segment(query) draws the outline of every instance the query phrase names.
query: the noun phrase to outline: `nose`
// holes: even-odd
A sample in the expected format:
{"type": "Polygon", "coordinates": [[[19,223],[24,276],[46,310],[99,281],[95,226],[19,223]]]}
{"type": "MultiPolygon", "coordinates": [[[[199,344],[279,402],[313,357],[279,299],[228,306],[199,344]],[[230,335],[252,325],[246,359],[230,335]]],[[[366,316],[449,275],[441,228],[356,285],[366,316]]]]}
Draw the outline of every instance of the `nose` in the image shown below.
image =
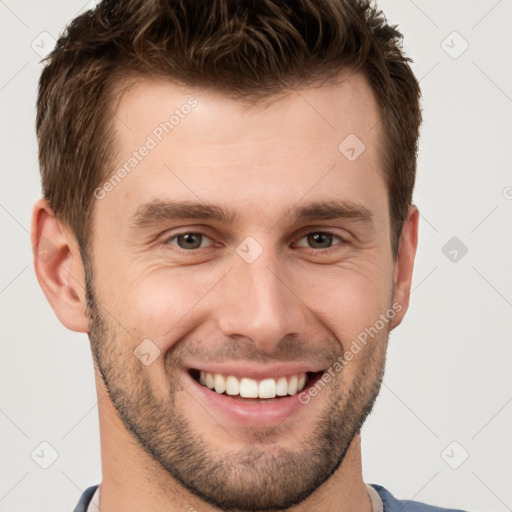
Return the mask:
{"type": "Polygon", "coordinates": [[[260,351],[270,353],[275,350],[280,340],[286,336],[305,334],[306,305],[293,289],[289,277],[275,255],[269,250],[265,250],[256,260],[250,263],[235,255],[234,266],[221,283],[222,304],[216,308],[220,331],[226,336],[248,338],[260,351]]]}

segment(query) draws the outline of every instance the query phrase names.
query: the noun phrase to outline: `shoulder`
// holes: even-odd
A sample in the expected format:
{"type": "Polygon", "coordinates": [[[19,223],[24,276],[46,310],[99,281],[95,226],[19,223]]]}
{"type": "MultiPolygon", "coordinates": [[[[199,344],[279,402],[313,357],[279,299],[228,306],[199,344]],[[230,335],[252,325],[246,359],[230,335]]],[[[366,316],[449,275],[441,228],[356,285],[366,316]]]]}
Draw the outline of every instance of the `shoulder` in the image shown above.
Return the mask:
{"type": "Polygon", "coordinates": [[[383,503],[384,512],[466,512],[459,509],[452,509],[442,508],[420,502],[408,500],[400,500],[396,498],[387,490],[383,487],[377,484],[369,484],[377,491],[383,503]]]}
{"type": "Polygon", "coordinates": [[[92,498],[99,484],[90,487],[85,490],[82,495],[80,499],[73,512],[86,512],[92,498]]]}

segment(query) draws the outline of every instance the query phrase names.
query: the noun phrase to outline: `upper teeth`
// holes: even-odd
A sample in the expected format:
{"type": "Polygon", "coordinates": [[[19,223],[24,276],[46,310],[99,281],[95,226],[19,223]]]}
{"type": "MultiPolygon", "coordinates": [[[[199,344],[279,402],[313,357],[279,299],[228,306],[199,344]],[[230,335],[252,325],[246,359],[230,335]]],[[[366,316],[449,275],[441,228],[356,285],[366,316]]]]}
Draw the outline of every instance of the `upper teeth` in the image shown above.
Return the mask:
{"type": "Polygon", "coordinates": [[[259,381],[249,378],[243,378],[239,379],[233,375],[225,376],[217,373],[213,374],[208,372],[200,371],[200,376],[199,380],[200,384],[214,390],[220,394],[225,393],[229,395],[239,395],[245,398],[274,398],[278,396],[294,395],[299,392],[305,387],[306,381],[306,373],[302,373],[286,377],[281,377],[277,379],[269,378],[259,381]]]}

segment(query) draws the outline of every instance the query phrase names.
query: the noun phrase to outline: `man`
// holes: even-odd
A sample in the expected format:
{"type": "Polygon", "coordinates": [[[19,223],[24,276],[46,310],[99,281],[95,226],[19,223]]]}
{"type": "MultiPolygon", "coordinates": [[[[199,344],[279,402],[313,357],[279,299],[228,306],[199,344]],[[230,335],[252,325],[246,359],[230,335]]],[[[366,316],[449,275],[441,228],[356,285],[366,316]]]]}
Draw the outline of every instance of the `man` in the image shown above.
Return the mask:
{"type": "Polygon", "coordinates": [[[419,86],[400,48],[401,34],[365,1],[215,1],[126,0],[105,2],[73,21],[49,58],[40,80],[37,126],[44,197],[34,206],[31,243],[51,256],[34,259],[38,280],[60,321],[71,330],[88,333],[95,365],[101,435],[102,483],[86,490],[75,510],[127,511],[400,511],[434,511],[440,508],[396,498],[380,485],[365,483],[362,477],[360,430],[381,388],[389,332],[400,324],[407,310],[417,241],[419,211],[412,202],[420,121],[419,86]]]}

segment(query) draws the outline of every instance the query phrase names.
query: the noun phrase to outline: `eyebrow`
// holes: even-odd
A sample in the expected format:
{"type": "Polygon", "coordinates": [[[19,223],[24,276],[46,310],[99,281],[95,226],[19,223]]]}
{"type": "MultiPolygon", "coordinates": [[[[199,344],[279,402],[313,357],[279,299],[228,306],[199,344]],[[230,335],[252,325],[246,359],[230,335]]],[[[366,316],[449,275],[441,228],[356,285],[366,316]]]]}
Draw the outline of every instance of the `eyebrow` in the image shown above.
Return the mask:
{"type": "MultiPolygon", "coordinates": [[[[139,207],[129,221],[130,226],[137,228],[145,228],[166,220],[214,220],[224,224],[231,224],[239,217],[236,213],[216,205],[199,202],[185,201],[170,201],[154,200],[139,207]]],[[[345,219],[365,223],[370,223],[374,220],[371,211],[363,205],[353,201],[340,200],[314,202],[300,207],[294,206],[282,218],[289,218],[297,222],[304,221],[324,220],[345,219]]]]}

